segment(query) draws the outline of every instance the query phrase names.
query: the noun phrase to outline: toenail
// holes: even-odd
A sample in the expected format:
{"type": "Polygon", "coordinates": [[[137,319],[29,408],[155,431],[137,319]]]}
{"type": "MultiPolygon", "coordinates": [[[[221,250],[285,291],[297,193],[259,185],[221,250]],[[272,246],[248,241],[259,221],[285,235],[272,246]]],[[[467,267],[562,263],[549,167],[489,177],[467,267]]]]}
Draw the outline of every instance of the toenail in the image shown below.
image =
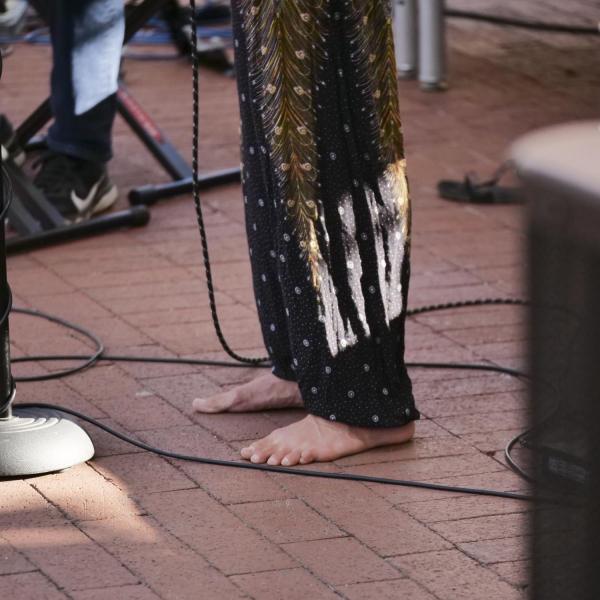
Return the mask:
{"type": "Polygon", "coordinates": [[[258,454],[253,454],[251,457],[251,462],[255,463],[259,461],[259,457],[260,458],[258,454]]]}
{"type": "Polygon", "coordinates": [[[290,462],[288,458],[287,457],[283,459],[281,464],[285,466],[289,465],[290,462]]]}

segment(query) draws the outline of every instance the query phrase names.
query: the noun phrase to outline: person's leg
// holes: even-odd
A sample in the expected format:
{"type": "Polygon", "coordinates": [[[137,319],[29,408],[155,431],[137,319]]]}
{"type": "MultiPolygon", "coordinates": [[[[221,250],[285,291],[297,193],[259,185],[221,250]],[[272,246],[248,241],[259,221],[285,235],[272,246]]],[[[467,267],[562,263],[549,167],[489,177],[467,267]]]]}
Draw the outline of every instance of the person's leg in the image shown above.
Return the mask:
{"type": "MultiPolygon", "coordinates": [[[[412,436],[418,416],[404,362],[404,321],[409,271],[408,252],[409,217],[389,12],[385,1],[359,5],[333,0],[328,11],[311,2],[240,2],[234,3],[236,38],[245,45],[236,57],[246,56],[250,67],[252,121],[264,130],[266,155],[276,219],[272,228],[250,234],[251,249],[257,242],[273,247],[285,315],[289,346],[284,350],[291,360],[308,417],[242,450],[242,455],[256,462],[292,464],[331,459],[378,445],[405,441],[412,436]]],[[[255,273],[265,262],[260,261],[252,266],[255,273]]]]}
{"type": "Polygon", "coordinates": [[[276,195],[273,189],[272,166],[261,121],[258,115],[248,71],[248,56],[246,52],[246,35],[240,24],[239,14],[234,8],[236,67],[241,125],[242,182],[246,227],[256,303],[264,342],[273,366],[271,373],[258,377],[247,384],[208,398],[198,398],[194,400],[194,409],[203,412],[261,410],[271,408],[303,406],[291,356],[287,318],[281,288],[279,264],[280,258],[275,237],[272,233],[277,229],[278,212],[274,202],[276,195]]]}
{"type": "MultiPolygon", "coordinates": [[[[82,114],[76,114],[76,101],[73,80],[73,55],[76,23],[81,20],[85,12],[94,4],[94,0],[50,0],[47,4],[47,16],[50,26],[53,55],[53,65],[51,77],[51,104],[54,121],[48,132],[47,142],[50,149],[76,158],[105,163],[112,159],[112,129],[117,110],[116,95],[113,93],[82,114]]],[[[120,62],[120,53],[106,56],[106,62],[120,62]]]]}
{"type": "Polygon", "coordinates": [[[118,195],[117,188],[109,179],[106,164],[112,156],[112,128],[116,112],[116,81],[120,60],[120,51],[123,37],[123,8],[121,2],[100,0],[51,0],[35,2],[50,26],[53,52],[50,99],[54,120],[45,139],[49,150],[41,156],[34,183],[67,219],[77,220],[88,217],[108,209],[116,202],[118,195]]]}

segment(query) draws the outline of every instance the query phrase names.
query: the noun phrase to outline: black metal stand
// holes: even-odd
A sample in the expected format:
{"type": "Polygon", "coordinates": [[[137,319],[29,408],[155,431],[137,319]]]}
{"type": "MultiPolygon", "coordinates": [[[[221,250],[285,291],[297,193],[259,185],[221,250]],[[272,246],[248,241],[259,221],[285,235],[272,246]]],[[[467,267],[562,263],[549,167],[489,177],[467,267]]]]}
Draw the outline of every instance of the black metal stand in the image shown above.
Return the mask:
{"type": "MultiPolygon", "coordinates": [[[[9,317],[11,306],[11,294],[7,278],[4,223],[0,223],[0,230],[0,477],[19,477],[58,471],[90,459],[94,454],[94,448],[90,439],[83,429],[57,412],[31,408],[27,409],[12,408],[16,390],[11,370],[9,327],[9,317]]],[[[4,207],[8,204],[9,172],[4,168],[0,156],[0,212],[3,221],[5,213],[4,207]]]]}
{"type": "MultiPolygon", "coordinates": [[[[75,239],[119,228],[145,225],[150,220],[150,213],[146,207],[136,206],[120,211],[74,223],[68,222],[33,184],[20,168],[15,165],[11,159],[6,162],[6,171],[12,179],[15,190],[15,197],[7,212],[9,222],[18,235],[12,236],[6,241],[6,253],[11,254],[29,250],[51,244],[75,239]]],[[[4,234],[4,223],[0,224],[4,234]]]]}
{"type": "MultiPolygon", "coordinates": [[[[4,227],[0,226],[0,233],[0,308],[2,319],[0,322],[0,404],[3,408],[0,412],[0,421],[8,419],[12,417],[12,401],[14,385],[11,374],[9,328],[8,316],[11,306],[11,299],[7,281],[6,258],[4,251],[5,243],[5,236],[4,227]]],[[[8,188],[6,180],[7,174],[2,171],[0,166],[0,211],[8,200],[5,196],[5,190],[8,188]]]]}

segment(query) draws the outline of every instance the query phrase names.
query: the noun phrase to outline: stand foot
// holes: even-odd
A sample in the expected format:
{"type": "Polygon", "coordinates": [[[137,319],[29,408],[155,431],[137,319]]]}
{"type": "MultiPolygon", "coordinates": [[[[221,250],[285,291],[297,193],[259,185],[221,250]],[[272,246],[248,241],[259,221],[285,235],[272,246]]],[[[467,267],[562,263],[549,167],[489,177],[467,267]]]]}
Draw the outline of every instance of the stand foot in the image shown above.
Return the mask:
{"type": "Polygon", "coordinates": [[[22,409],[13,407],[13,416],[6,419],[0,419],[0,477],[13,477],[33,475],[59,471],[91,459],[94,454],[94,448],[90,439],[84,430],[59,412],[32,408],[22,409]]]}
{"type": "Polygon", "coordinates": [[[397,72],[398,79],[405,80],[417,79],[417,69],[409,67],[407,68],[398,67],[397,72]]]}
{"type": "Polygon", "coordinates": [[[422,91],[427,92],[443,92],[448,89],[448,85],[446,81],[436,81],[430,82],[424,81],[420,81],[420,87],[422,91]]]}

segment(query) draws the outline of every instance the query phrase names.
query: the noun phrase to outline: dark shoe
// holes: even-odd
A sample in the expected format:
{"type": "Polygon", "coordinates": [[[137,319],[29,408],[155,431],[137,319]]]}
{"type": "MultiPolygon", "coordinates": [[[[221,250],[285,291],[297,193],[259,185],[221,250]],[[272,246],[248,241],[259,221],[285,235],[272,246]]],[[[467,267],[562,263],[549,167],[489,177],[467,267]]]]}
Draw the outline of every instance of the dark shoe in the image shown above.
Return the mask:
{"type": "Polygon", "coordinates": [[[511,165],[508,163],[504,163],[489,180],[480,182],[475,174],[467,174],[463,181],[443,180],[438,183],[438,192],[440,197],[452,201],[483,204],[514,204],[523,203],[524,200],[521,192],[518,188],[512,187],[500,186],[499,182],[502,177],[511,171],[511,165]]]}
{"type": "Polygon", "coordinates": [[[2,156],[2,161],[6,160],[10,157],[17,166],[22,166],[25,161],[25,154],[22,148],[16,142],[12,125],[5,115],[0,114],[0,149],[2,156]]]}
{"type": "Polygon", "coordinates": [[[116,186],[109,180],[105,164],[72,157],[51,151],[46,151],[35,164],[40,166],[33,183],[44,193],[46,197],[59,211],[67,219],[77,221],[87,218],[108,209],[116,202],[118,195],[116,186]]]}

